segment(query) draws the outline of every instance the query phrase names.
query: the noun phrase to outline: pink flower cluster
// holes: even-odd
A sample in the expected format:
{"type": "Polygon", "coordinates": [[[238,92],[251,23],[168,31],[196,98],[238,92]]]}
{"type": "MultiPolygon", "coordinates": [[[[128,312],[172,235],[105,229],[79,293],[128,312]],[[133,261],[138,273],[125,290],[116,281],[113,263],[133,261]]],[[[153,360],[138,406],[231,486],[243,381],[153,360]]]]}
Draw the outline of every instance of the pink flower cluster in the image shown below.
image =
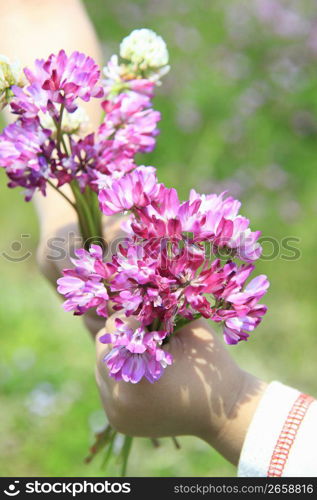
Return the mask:
{"type": "Polygon", "coordinates": [[[102,260],[102,248],[96,245],[91,245],[89,252],[83,249],[79,249],[75,251],[77,259],[72,259],[75,268],[64,271],[64,277],[59,280],[58,291],[68,297],[63,307],[68,311],[74,311],[74,314],[81,315],[91,308],[95,308],[98,315],[103,317],[107,317],[107,304],[109,297],[107,290],[104,285],[104,280],[110,278],[113,272],[111,264],[104,264],[102,260]]]}
{"type": "Polygon", "coordinates": [[[153,331],[149,332],[141,327],[134,330],[126,326],[123,321],[117,318],[116,321],[116,334],[105,334],[99,339],[102,343],[113,344],[114,348],[106,356],[104,360],[112,377],[118,380],[122,379],[127,382],[138,383],[144,376],[152,383],[159,379],[163,372],[164,368],[172,363],[172,355],[159,347],[166,336],[166,332],[162,331],[153,331]]]}
{"type": "Polygon", "coordinates": [[[17,121],[6,128],[0,136],[0,165],[4,167],[10,180],[9,187],[21,186],[25,188],[26,200],[30,200],[35,190],[40,190],[45,196],[47,181],[52,182],[59,187],[74,180],[78,182],[80,188],[83,192],[87,187],[97,192],[100,188],[108,185],[114,175],[117,178],[136,167],[134,160],[136,154],[152,151],[155,146],[155,138],[158,134],[157,123],[160,119],[160,113],[152,109],[151,99],[153,92],[148,95],[143,92],[144,86],[153,89],[155,83],[142,79],[138,80],[141,84],[128,88],[116,95],[105,95],[100,78],[100,71],[94,60],[78,52],[73,53],[68,57],[62,49],[57,55],[52,55],[46,60],[36,60],[34,69],[24,69],[28,84],[23,88],[12,86],[13,97],[10,103],[12,112],[17,116],[17,121]],[[62,130],[66,113],[71,114],[77,110],[79,100],[85,101],[103,97],[101,105],[105,115],[103,122],[95,133],[91,133],[83,137],[62,130]],[[48,119],[51,124],[48,129],[48,119]]]}
{"type": "Polygon", "coordinates": [[[64,105],[67,111],[72,112],[76,111],[78,98],[87,101],[94,97],[101,98],[104,92],[99,80],[100,78],[100,71],[93,59],[78,52],[74,52],[68,57],[63,49],[57,55],[53,54],[46,60],[36,60],[33,71],[25,67],[24,72],[29,84],[23,90],[19,87],[12,87],[16,98],[12,101],[11,106],[14,112],[27,118],[36,118],[40,110],[45,113],[47,111],[58,120],[59,112],[59,105],[64,105]]]}
{"type": "Polygon", "coordinates": [[[32,197],[36,188],[45,194],[46,182],[50,175],[50,160],[54,145],[49,137],[49,131],[41,129],[37,121],[28,121],[25,122],[19,121],[6,127],[0,137],[0,157],[1,165],[5,166],[7,174],[10,180],[8,186],[12,188],[17,186],[21,186],[25,188],[25,198],[28,202],[32,197]]]}
{"type": "Polygon", "coordinates": [[[65,270],[58,289],[66,298],[65,307],[80,315],[98,304],[97,314],[105,314],[109,306],[118,311],[123,311],[126,317],[133,316],[140,322],[140,328],[134,332],[122,323],[114,336],[106,335],[102,341],[113,343],[113,349],[105,360],[112,377],[137,383],[143,376],[152,382],[162,375],[163,370],[172,360],[161,347],[162,340],[167,341],[182,320],[189,321],[202,316],[222,325],[225,341],[231,345],[247,339],[252,331],[257,327],[266,311],[266,307],[259,302],[270,286],[266,276],[261,275],[247,282],[255,266],[253,262],[261,255],[261,247],[258,241],[260,233],[250,231],[248,220],[239,214],[240,202],[230,197],[211,195],[200,195],[193,190],[188,201],[180,202],[176,191],[158,183],[154,168],[139,167],[113,182],[99,193],[100,207],[106,215],[129,211],[130,215],[124,226],[127,236],[114,255],[110,263],[102,263],[101,248],[93,246],[89,252],[82,251],[73,269],[65,270]],[[100,286],[104,288],[104,296],[100,290],[100,286]]]}
{"type": "Polygon", "coordinates": [[[227,251],[233,256],[237,256],[242,260],[247,262],[256,260],[261,255],[261,247],[257,241],[260,235],[260,231],[252,232],[249,227],[249,220],[238,213],[241,206],[240,202],[230,197],[224,198],[225,192],[220,195],[200,195],[192,190],[188,201],[180,202],[176,190],[167,188],[157,182],[154,169],[139,167],[132,172],[117,180],[113,180],[110,186],[100,190],[99,197],[101,210],[107,215],[118,213],[128,210],[132,210],[133,214],[129,219],[130,233],[146,240],[169,237],[179,240],[187,233],[191,233],[193,242],[212,242],[213,246],[227,251]]]}
{"type": "Polygon", "coordinates": [[[113,177],[118,178],[137,167],[133,159],[137,153],[151,152],[155,146],[155,138],[158,133],[157,123],[160,119],[160,113],[151,108],[151,100],[145,96],[132,92],[120,94],[111,100],[106,100],[101,104],[106,114],[103,122],[95,134],[90,134],[83,139],[71,139],[71,155],[63,157],[55,173],[61,185],[73,179],[77,180],[83,191],[87,186],[97,192],[103,187],[109,185],[113,177]]]}
{"type": "Polygon", "coordinates": [[[16,122],[6,127],[0,137],[0,165],[6,169],[10,187],[22,186],[29,201],[36,189],[45,195],[48,182],[57,189],[68,182],[72,190],[75,206],[82,235],[88,241],[102,239],[101,214],[110,215],[130,212],[124,223],[126,237],[108,263],[103,261],[102,247],[94,245],[76,251],[72,269],[66,269],[58,282],[58,291],[66,298],[64,308],[79,316],[94,308],[99,316],[107,317],[109,309],[123,312],[127,318],[132,316],[141,324],[135,331],[118,319],[116,333],[103,335],[101,342],[113,344],[112,349],[105,359],[110,375],[116,379],[136,383],[143,378],[155,383],[172,362],[172,357],[162,346],[180,325],[202,316],[222,325],[225,341],[231,345],[247,339],[261,321],[267,309],[260,301],[270,285],[265,275],[261,275],[249,281],[255,262],[261,255],[260,232],[250,230],[249,220],[240,214],[240,202],[225,194],[202,195],[192,190],[187,201],[180,201],[176,191],[158,182],[155,167],[136,166],[135,154],[150,152],[154,149],[160,113],[152,109],[154,87],[168,70],[168,55],[164,41],[150,30],[136,30],[121,44],[122,64],[114,56],[105,70],[106,80],[102,86],[99,68],[91,58],[77,52],[67,56],[63,50],[45,60],[36,60],[34,70],[26,68],[24,72],[28,83],[25,87],[11,86],[13,97],[10,103],[12,111],[17,117],[16,122]],[[74,118],[81,100],[86,102],[93,98],[100,98],[105,117],[97,131],[82,136],[80,124],[74,118]],[[94,200],[99,201],[100,212],[96,211],[94,200]]]}

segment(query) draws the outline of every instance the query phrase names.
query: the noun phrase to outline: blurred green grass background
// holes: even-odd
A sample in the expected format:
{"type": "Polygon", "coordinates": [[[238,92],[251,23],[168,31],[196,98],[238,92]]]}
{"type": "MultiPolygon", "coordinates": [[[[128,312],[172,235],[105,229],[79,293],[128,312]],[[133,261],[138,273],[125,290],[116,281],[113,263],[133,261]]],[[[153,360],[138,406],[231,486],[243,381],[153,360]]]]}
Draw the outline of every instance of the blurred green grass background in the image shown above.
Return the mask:
{"type": "MultiPolygon", "coordinates": [[[[206,193],[226,190],[243,201],[243,214],[251,218],[253,228],[262,230],[264,235],[281,244],[283,237],[293,237],[300,256],[290,260],[291,251],[281,250],[271,259],[272,245],[268,240],[264,245],[266,258],[259,262],[258,271],[268,275],[272,285],[266,300],[270,311],[250,342],[230,347],[230,352],[244,368],[267,380],[277,379],[316,395],[316,361],[317,357],[316,324],[317,273],[315,256],[317,201],[316,137],[317,133],[317,38],[314,32],[317,20],[317,7],[313,0],[302,2],[275,0],[213,0],[145,0],[133,1],[87,0],[85,4],[94,23],[104,50],[105,60],[117,51],[120,40],[134,28],[150,27],[163,36],[169,46],[171,70],[155,100],[155,107],[162,112],[161,131],[156,150],[143,161],[158,167],[160,179],[168,185],[177,187],[184,199],[191,187],[206,193]]],[[[7,189],[5,177],[1,171],[0,209],[2,234],[0,246],[1,299],[0,304],[1,342],[0,371],[0,470],[2,476],[83,476],[116,475],[119,469],[114,463],[105,473],[100,467],[100,458],[88,466],[82,463],[94,433],[104,422],[93,376],[94,348],[79,319],[64,312],[54,291],[40,275],[35,262],[38,227],[32,204],[25,204],[20,191],[7,189]],[[20,262],[14,262],[5,256],[19,258],[29,251],[33,256],[20,262]],[[12,246],[17,241],[22,247],[12,246]]],[[[182,450],[176,451],[169,440],[162,440],[162,447],[155,451],[147,440],[137,440],[133,447],[128,473],[133,476],[234,476],[236,470],[207,445],[193,438],[181,438],[182,450]]]]}

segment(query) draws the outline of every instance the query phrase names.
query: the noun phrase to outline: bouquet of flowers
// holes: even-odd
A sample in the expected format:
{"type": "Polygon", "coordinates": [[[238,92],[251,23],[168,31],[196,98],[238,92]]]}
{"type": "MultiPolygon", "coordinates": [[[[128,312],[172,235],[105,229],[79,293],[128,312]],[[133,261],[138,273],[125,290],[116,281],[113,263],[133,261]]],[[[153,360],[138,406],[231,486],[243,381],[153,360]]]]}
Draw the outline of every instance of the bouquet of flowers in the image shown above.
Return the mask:
{"type": "MultiPolygon", "coordinates": [[[[239,214],[241,203],[226,194],[200,194],[192,189],[188,200],[180,202],[176,190],[159,183],[155,167],[136,164],[135,155],[152,151],[155,145],[160,114],[151,107],[155,89],[169,69],[167,48],[163,39],[147,28],[134,31],[121,42],[120,57],[113,55],[101,74],[96,62],[78,51],[67,56],[63,50],[45,60],[37,60],[33,69],[25,68],[23,73],[5,58],[0,58],[0,92],[2,106],[9,104],[17,119],[2,131],[0,145],[0,163],[9,177],[9,187],[22,186],[25,190],[25,200],[30,200],[36,190],[46,195],[47,184],[58,191],[76,211],[85,248],[76,250],[72,269],[65,269],[58,281],[58,292],[65,296],[64,309],[80,316],[93,308],[97,315],[107,318],[110,310],[121,311],[125,317],[135,316],[140,325],[134,331],[121,319],[116,319],[116,333],[102,335],[99,341],[112,346],[104,360],[108,374],[116,380],[135,384],[145,378],[151,383],[158,381],[173,362],[172,356],[164,346],[180,327],[202,316],[222,325],[224,340],[230,345],[248,339],[266,312],[266,306],[259,303],[270,285],[265,275],[249,279],[255,268],[254,262],[261,256],[260,231],[251,231],[248,219],[239,214]],[[109,261],[104,262],[101,220],[102,215],[124,214],[122,228],[126,235],[109,261]],[[94,133],[87,133],[87,118],[78,103],[99,98],[104,115],[102,123],[94,133]],[[62,189],[66,183],[70,186],[71,197],[62,189]]],[[[110,457],[116,433],[109,425],[99,436],[93,452],[105,446],[110,457]]],[[[126,436],[122,448],[123,461],[126,465],[132,438],[126,436]]]]}

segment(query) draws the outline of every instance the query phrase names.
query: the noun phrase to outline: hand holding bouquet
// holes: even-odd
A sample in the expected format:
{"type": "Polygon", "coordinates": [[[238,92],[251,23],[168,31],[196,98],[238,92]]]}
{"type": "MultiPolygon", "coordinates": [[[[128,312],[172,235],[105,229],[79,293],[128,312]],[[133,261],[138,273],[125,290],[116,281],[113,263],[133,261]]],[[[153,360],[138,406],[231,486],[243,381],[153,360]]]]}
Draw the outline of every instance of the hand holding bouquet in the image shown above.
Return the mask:
{"type": "MultiPolygon", "coordinates": [[[[102,335],[100,341],[112,346],[104,361],[111,378],[135,384],[144,378],[154,384],[174,360],[165,345],[182,326],[200,317],[208,318],[221,325],[226,343],[233,344],[248,339],[266,312],[266,307],[259,303],[269,286],[266,276],[262,275],[249,279],[254,269],[254,262],[261,256],[260,231],[251,231],[248,219],[239,214],[240,202],[225,194],[200,194],[191,189],[188,201],[180,201],[175,188],[169,188],[160,183],[154,166],[137,166],[135,155],[153,151],[160,114],[151,107],[155,88],[168,70],[168,53],[164,41],[151,30],[134,30],[120,45],[120,58],[113,56],[104,70],[105,79],[101,79],[100,70],[91,58],[76,52],[67,57],[63,50],[45,60],[36,60],[34,69],[24,69],[24,77],[11,69],[8,61],[1,62],[0,89],[3,104],[9,104],[17,120],[2,131],[0,147],[0,161],[9,178],[9,187],[23,186],[26,200],[30,200],[36,190],[45,195],[48,184],[59,192],[76,211],[85,247],[76,251],[73,268],[64,270],[63,275],[58,281],[58,291],[66,297],[64,308],[79,316],[94,308],[99,316],[106,318],[113,311],[121,311],[124,318],[134,317],[140,325],[134,330],[122,319],[116,319],[116,331],[102,335]],[[125,214],[122,227],[126,235],[120,242],[110,260],[105,261],[101,224],[102,215],[125,214]],[[87,134],[87,118],[79,106],[80,100],[87,101],[93,98],[99,99],[105,117],[97,131],[87,134]],[[71,197],[62,190],[65,183],[71,187],[71,197]]],[[[112,448],[115,433],[109,426],[101,440],[112,448]]],[[[130,442],[128,437],[123,447],[123,456],[127,458],[130,442]]]]}

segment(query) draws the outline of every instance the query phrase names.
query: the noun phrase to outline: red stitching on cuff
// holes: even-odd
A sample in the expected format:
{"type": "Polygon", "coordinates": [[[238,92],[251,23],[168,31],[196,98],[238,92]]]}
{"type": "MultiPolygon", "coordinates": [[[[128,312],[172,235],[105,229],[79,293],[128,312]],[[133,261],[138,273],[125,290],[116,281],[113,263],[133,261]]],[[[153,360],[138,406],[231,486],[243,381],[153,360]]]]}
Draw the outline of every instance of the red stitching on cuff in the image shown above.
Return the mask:
{"type": "Polygon", "coordinates": [[[298,397],[292,407],[288,415],[278,439],[273,452],[269,466],[267,477],[281,477],[283,473],[291,448],[294,442],[299,428],[303,420],[310,405],[314,400],[314,398],[306,394],[302,393],[298,397]]]}

